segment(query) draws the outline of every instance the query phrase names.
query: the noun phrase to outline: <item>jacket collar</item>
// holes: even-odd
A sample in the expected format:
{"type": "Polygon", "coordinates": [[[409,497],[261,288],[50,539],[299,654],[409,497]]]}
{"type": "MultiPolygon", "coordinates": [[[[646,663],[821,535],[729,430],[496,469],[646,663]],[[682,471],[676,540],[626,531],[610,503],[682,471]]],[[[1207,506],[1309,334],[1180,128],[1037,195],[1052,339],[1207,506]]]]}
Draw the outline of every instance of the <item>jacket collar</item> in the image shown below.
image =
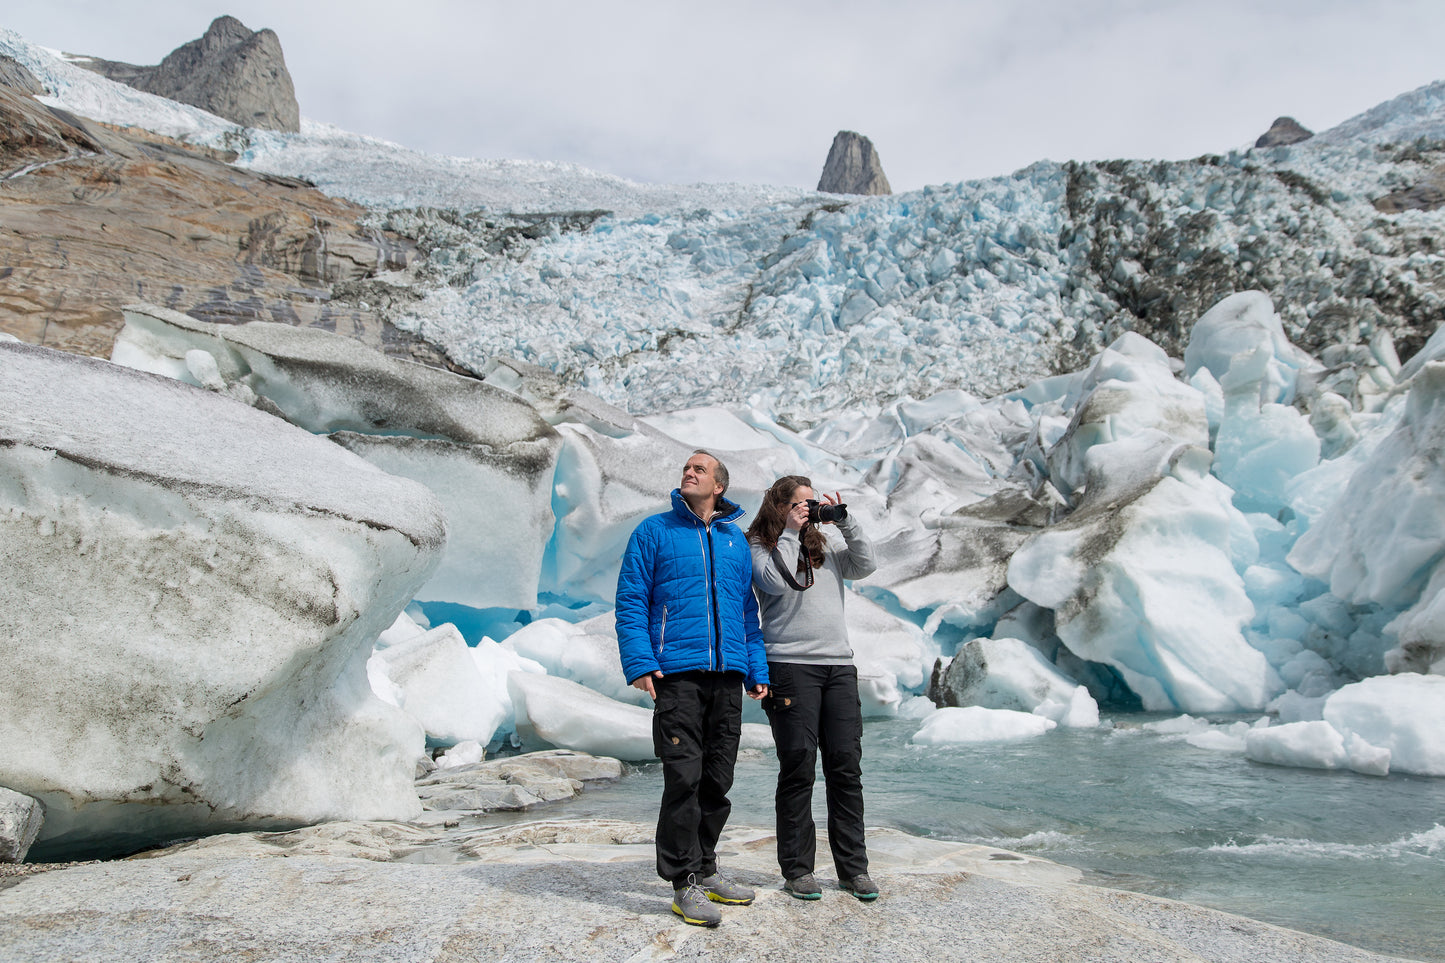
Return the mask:
{"type": "Polygon", "coordinates": [[[691,522],[703,521],[712,523],[733,522],[745,514],[745,510],[735,503],[723,497],[718,500],[715,513],[711,520],[702,520],[692,510],[683,498],[679,489],[674,489],[671,494],[671,498],[674,512],[691,522]]]}

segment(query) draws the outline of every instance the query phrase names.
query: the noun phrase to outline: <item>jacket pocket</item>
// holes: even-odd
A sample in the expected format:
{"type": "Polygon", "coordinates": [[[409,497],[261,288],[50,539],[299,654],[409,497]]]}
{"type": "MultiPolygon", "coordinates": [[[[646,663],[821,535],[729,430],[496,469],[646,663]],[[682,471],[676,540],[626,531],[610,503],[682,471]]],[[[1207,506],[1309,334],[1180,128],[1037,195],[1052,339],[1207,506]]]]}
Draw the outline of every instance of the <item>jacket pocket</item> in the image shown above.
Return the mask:
{"type": "Polygon", "coordinates": [[[665,638],[667,625],[668,611],[668,607],[664,603],[659,634],[659,643],[658,652],[660,656],[665,648],[665,638]]]}

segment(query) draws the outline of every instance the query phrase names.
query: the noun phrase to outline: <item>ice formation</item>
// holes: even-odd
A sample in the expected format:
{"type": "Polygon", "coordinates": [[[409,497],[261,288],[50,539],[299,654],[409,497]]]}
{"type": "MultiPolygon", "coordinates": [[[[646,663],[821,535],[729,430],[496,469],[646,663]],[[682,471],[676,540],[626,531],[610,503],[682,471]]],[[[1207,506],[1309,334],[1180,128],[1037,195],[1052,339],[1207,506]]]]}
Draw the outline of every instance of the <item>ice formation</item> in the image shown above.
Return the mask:
{"type": "Polygon", "coordinates": [[[5,696],[0,701],[0,784],[42,801],[46,820],[36,848],[76,846],[113,834],[138,841],[239,825],[290,825],[330,818],[405,818],[420,811],[411,783],[422,740],[421,727],[371,694],[365,667],[375,641],[434,571],[446,538],[441,506],[422,485],[383,473],[337,446],[249,407],[172,380],[38,347],[0,342],[0,539],[5,560],[0,626],[9,646],[5,696]]]}
{"type": "Polygon", "coordinates": [[[937,746],[1018,740],[1039,736],[1057,727],[1053,720],[1040,716],[1015,710],[986,708],[978,706],[940,708],[924,718],[922,726],[912,738],[913,744],[937,746]]]}
{"type": "Polygon", "coordinates": [[[441,501],[453,523],[441,567],[417,595],[424,600],[444,600],[472,606],[535,607],[543,553],[552,531],[552,477],[561,439],[531,405],[486,383],[382,355],[354,341],[317,330],[263,322],[229,325],[209,324],[163,308],[136,305],[125,310],[126,324],[114,342],[113,362],[173,377],[270,410],[308,431],[323,434],[386,471],[423,482],[441,501]]]}
{"type": "Polygon", "coordinates": [[[1445,259],[1430,248],[1445,213],[1384,213],[1371,202],[1431,167],[1434,147],[1406,143],[1445,130],[1440,84],[1405,96],[1303,144],[1176,163],[1040,164],[1004,177],[849,203],[805,192],[734,186],[648,187],[561,165],[439,159],[308,122],[300,135],[262,134],[101,81],[0,30],[0,48],[42,79],[58,107],[241,151],[240,164],[298,177],[378,208],[377,221],[426,240],[438,254],[412,273],[375,281],[406,288],[408,311],[394,318],[482,377],[473,383],[397,368],[312,332],[206,328],[147,309],[136,312],[115,358],[265,408],[434,489],[450,520],[451,547],[419,597],[436,628],[374,616],[371,687],[438,745],[537,740],[640,760],[651,756],[645,699],[620,676],[609,615],[619,553],[634,524],[663,507],[685,455],[697,446],[717,450],[733,469],[733,497],[750,510],[776,475],[798,471],[844,496],[878,546],[879,572],[853,586],[847,605],[866,714],[919,719],[918,745],[1040,735],[1120,710],[1274,713],[1278,724],[1175,719],[1157,734],[1275,764],[1442,775],[1438,682],[1445,670],[1445,506],[1438,469],[1445,342],[1434,336],[1402,367],[1390,338],[1441,314],[1445,259]],[[929,678],[991,652],[986,683],[961,698],[980,704],[931,709],[929,678]],[[411,645],[455,666],[443,679],[400,659],[411,645]],[[1415,306],[1403,323],[1381,314],[1383,302],[1415,306]],[[471,651],[471,669],[457,660],[458,632],[471,651]],[[323,376],[306,359],[335,362],[323,376]]]}

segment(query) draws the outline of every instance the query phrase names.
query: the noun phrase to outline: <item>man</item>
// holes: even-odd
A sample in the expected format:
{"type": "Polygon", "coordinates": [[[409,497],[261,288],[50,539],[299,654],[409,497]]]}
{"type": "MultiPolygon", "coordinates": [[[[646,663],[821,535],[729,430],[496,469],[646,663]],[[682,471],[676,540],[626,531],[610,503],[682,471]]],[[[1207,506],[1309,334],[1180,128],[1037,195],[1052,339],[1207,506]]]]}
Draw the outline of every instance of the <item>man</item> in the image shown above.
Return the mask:
{"type": "Polygon", "coordinates": [[[741,733],[742,688],[755,700],[767,695],[767,665],[752,586],[751,554],[742,531],[734,524],[744,510],[724,498],[729,476],[720,459],[700,449],[687,460],[679,487],[672,492],[672,510],[645,519],[633,532],[622,561],[616,596],[616,626],[622,665],[628,682],[654,698],[653,747],[663,764],[664,786],[656,837],[657,873],[675,887],[671,910],[693,925],[718,926],[722,916],[712,902],[747,906],[755,899],[753,891],[726,880],[718,871],[715,847],[730,813],[729,792],[741,733]]]}

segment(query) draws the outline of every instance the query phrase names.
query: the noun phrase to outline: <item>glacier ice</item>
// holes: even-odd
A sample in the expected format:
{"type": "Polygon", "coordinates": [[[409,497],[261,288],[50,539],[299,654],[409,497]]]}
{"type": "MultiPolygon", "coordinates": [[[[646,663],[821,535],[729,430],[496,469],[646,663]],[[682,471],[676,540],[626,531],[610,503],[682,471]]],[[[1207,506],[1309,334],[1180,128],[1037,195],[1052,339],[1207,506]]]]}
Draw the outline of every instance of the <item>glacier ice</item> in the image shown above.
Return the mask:
{"type": "Polygon", "coordinates": [[[933,746],[1007,741],[1037,737],[1053,729],[1058,725],[1051,719],[1023,711],[970,706],[939,708],[924,718],[923,724],[910,740],[915,744],[933,746]]]}
{"type": "Polygon", "coordinates": [[[388,472],[422,482],[440,499],[453,523],[441,567],[419,594],[422,600],[443,600],[479,607],[533,608],[545,549],[552,530],[552,477],[562,440],[533,407],[509,392],[479,381],[383,355],[352,340],[317,330],[263,322],[219,326],[155,306],[131,305],[112,352],[112,361],[208,388],[264,408],[309,431],[323,434],[388,472]]]}
{"type": "Polygon", "coordinates": [[[422,740],[420,726],[372,695],[365,669],[373,644],[436,568],[446,539],[441,506],[422,485],[383,473],[335,445],[252,408],[195,387],[95,360],[6,341],[0,348],[0,520],[6,577],[0,583],[0,625],[11,646],[9,680],[0,708],[0,784],[40,799],[47,815],[37,847],[85,846],[87,840],[123,836],[135,843],[220,827],[290,825],[333,818],[406,818],[420,811],[411,783],[422,740]]]}
{"type": "MultiPolygon", "coordinates": [[[[1077,725],[1101,704],[1190,712],[1276,711],[1281,731],[1202,724],[1182,737],[1212,748],[1309,761],[1342,756],[1316,748],[1328,704],[1354,681],[1389,671],[1441,672],[1442,569],[1434,473],[1439,334],[1401,366],[1390,338],[1439,318],[1445,261],[1430,248],[1443,216],[1426,210],[1384,215],[1372,202],[1430,164],[1430,147],[1407,143],[1442,131],[1441,84],[1421,89],[1300,145],[1178,162],[1041,163],[1006,177],[854,202],[768,187],[636,185],[562,165],[434,158],[310,122],[300,135],[259,134],[107,84],[0,30],[0,48],[42,77],[58,106],[242,151],[241,164],[311,179],[330,191],[386,208],[377,220],[437,243],[438,256],[409,276],[376,280],[406,287],[412,308],[398,320],[480,375],[510,429],[460,455],[414,417],[401,432],[376,431],[370,399],[336,390],[242,333],[119,346],[116,357],[286,416],[435,489],[453,525],[446,558],[419,598],[499,609],[494,624],[524,626],[501,644],[483,638],[471,650],[485,689],[476,706],[501,715],[494,739],[531,724],[513,695],[527,689],[555,739],[584,738],[627,717],[617,701],[573,705],[543,687],[570,679],[623,702],[637,698],[611,671],[606,617],[620,549],[633,523],[661,507],[682,457],[696,445],[722,450],[746,508],[778,473],[806,472],[821,489],[843,491],[879,547],[880,570],[849,595],[848,609],[868,714],[920,716],[928,665],[979,644],[1017,636],[1063,681],[1034,707],[1051,721],[1077,725]],[[529,470],[508,476],[519,444],[530,453],[529,470]],[[1392,319],[1385,304],[1414,306],[1392,319]]],[[[1359,723],[1371,732],[1337,730],[1347,766],[1365,772],[1398,765],[1383,723],[1359,723]]],[[[1388,733],[1434,732],[1428,707],[1410,697],[1388,733]]],[[[407,702],[406,690],[387,675],[380,633],[372,683],[385,700],[407,702]]],[[[429,374],[407,379],[362,365],[379,384],[418,386],[429,374]]]]}

